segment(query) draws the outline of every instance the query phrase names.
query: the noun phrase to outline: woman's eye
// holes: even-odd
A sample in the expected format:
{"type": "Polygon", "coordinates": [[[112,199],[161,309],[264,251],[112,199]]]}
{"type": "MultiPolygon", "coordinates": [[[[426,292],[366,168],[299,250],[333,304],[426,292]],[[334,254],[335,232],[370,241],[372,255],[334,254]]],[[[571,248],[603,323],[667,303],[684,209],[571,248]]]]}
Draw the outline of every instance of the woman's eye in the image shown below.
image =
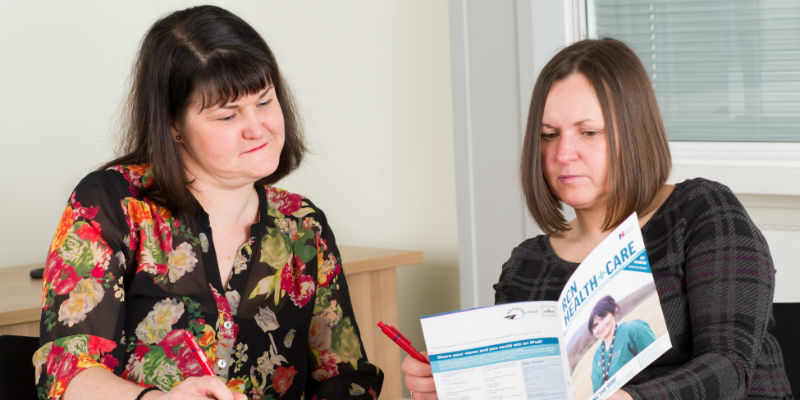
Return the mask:
{"type": "Polygon", "coordinates": [[[233,119],[235,115],[236,114],[233,114],[219,118],[220,121],[229,121],[233,119]]]}
{"type": "Polygon", "coordinates": [[[272,99],[268,99],[268,100],[263,101],[259,103],[258,104],[259,107],[265,107],[271,103],[272,101],[272,99]]]}
{"type": "Polygon", "coordinates": [[[542,132],[541,136],[543,140],[548,141],[555,139],[558,135],[556,132],[542,132]]]}
{"type": "Polygon", "coordinates": [[[587,130],[582,132],[584,136],[595,136],[597,133],[597,131],[591,130],[587,130]]]}

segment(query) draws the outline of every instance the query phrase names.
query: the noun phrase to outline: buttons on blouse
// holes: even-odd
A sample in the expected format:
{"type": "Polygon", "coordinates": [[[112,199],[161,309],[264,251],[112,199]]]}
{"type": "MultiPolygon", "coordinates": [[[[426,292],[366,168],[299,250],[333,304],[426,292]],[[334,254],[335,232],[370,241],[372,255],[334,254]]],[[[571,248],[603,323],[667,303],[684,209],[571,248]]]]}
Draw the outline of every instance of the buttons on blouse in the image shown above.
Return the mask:
{"type": "Polygon", "coordinates": [[[233,323],[229,320],[228,320],[223,323],[223,327],[226,329],[231,329],[233,325],[233,323]]]}
{"type": "Polygon", "coordinates": [[[227,367],[227,361],[223,359],[219,359],[218,361],[217,359],[217,366],[222,369],[223,369],[227,367]]]}

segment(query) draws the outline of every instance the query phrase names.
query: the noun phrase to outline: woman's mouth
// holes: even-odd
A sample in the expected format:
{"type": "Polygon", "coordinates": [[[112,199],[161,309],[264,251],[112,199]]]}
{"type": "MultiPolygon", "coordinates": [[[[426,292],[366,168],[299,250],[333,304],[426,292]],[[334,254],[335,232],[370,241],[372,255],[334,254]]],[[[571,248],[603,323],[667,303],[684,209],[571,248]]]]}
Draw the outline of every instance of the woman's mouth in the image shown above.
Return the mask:
{"type": "Polygon", "coordinates": [[[249,153],[254,152],[263,148],[267,146],[268,142],[265,142],[265,143],[261,145],[246,151],[245,153],[249,153]]]}
{"type": "Polygon", "coordinates": [[[558,180],[564,183],[572,183],[580,180],[584,178],[584,176],[580,175],[573,175],[569,174],[571,175],[559,175],[558,180]]]}

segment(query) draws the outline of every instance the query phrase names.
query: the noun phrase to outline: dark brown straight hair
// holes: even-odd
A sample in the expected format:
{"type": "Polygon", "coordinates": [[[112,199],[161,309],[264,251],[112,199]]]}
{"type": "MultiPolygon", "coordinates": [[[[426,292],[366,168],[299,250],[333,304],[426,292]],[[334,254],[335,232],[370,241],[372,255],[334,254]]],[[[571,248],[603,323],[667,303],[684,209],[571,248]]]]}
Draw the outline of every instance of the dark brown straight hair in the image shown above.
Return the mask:
{"type": "Polygon", "coordinates": [[[589,332],[593,332],[593,329],[595,325],[594,321],[595,317],[604,318],[610,313],[616,317],[619,313],[619,307],[615,300],[612,296],[607,295],[600,299],[595,305],[590,315],[588,322],[588,328],[589,332]]]}
{"type": "Polygon", "coordinates": [[[607,131],[610,196],[603,224],[603,230],[612,229],[633,212],[644,213],[659,189],[670,175],[671,163],[668,142],[652,84],[642,64],[634,52],[622,42],[611,38],[595,40],[582,40],[563,49],[548,62],[539,75],[533,90],[525,134],[520,166],[521,183],[529,211],[539,226],[547,235],[562,236],[569,227],[562,213],[562,205],[545,180],[543,171],[540,144],[543,111],[551,85],[576,72],[585,76],[593,86],[601,107],[607,131]]]}
{"type": "Polygon", "coordinates": [[[272,83],[283,113],[285,128],[285,140],[277,170],[272,174],[259,180],[256,184],[271,184],[284,177],[299,166],[305,152],[303,136],[295,104],[289,89],[281,77],[275,57],[261,36],[245,21],[224,9],[214,6],[199,6],[175,12],[155,22],[143,38],[132,73],[132,85],[127,104],[126,125],[121,145],[122,155],[100,167],[104,169],[117,164],[133,164],[150,163],[152,167],[152,185],[139,193],[165,206],[174,213],[191,213],[197,211],[198,204],[191,195],[178,149],[170,129],[172,122],[181,120],[194,97],[198,96],[203,108],[232,101],[242,96],[258,93],[272,83]]]}

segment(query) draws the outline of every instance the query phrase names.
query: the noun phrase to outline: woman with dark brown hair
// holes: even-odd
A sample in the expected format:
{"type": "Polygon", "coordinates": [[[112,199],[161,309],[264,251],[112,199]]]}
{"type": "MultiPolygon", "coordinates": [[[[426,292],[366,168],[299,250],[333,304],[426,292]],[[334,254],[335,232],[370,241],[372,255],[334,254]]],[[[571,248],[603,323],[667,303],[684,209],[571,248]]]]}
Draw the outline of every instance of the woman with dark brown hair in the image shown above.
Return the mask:
{"type": "MultiPolygon", "coordinates": [[[[766,241],[734,194],[724,185],[697,177],[674,185],[666,184],[671,165],[668,143],[651,82],[636,54],[623,43],[612,39],[578,41],[556,54],[539,74],[532,95],[521,161],[522,186],[530,213],[545,234],[526,240],[514,249],[495,286],[497,303],[530,300],[556,300],[568,278],[593,248],[630,214],[637,212],[656,285],[673,347],[612,395],[611,399],[792,399],[779,345],[767,329],[772,322],[771,309],[774,286],[774,269],[766,241]],[[567,222],[562,213],[562,203],[574,208],[576,218],[567,222]]],[[[407,384],[416,400],[437,398],[429,366],[408,357],[402,362],[407,384]]]]}
{"type": "Polygon", "coordinates": [[[308,199],[271,186],[299,166],[305,149],[293,102],[269,47],[253,28],[237,16],[216,6],[200,6],[172,13],[156,22],[144,37],[134,70],[124,155],[85,177],[74,190],[58,225],[47,259],[44,276],[40,348],[34,357],[40,399],[268,399],[285,398],[332,399],[377,398],[384,374],[367,360],[355,320],[335,239],[323,212],[308,199]],[[192,352],[193,340],[201,350],[192,352]]]}

